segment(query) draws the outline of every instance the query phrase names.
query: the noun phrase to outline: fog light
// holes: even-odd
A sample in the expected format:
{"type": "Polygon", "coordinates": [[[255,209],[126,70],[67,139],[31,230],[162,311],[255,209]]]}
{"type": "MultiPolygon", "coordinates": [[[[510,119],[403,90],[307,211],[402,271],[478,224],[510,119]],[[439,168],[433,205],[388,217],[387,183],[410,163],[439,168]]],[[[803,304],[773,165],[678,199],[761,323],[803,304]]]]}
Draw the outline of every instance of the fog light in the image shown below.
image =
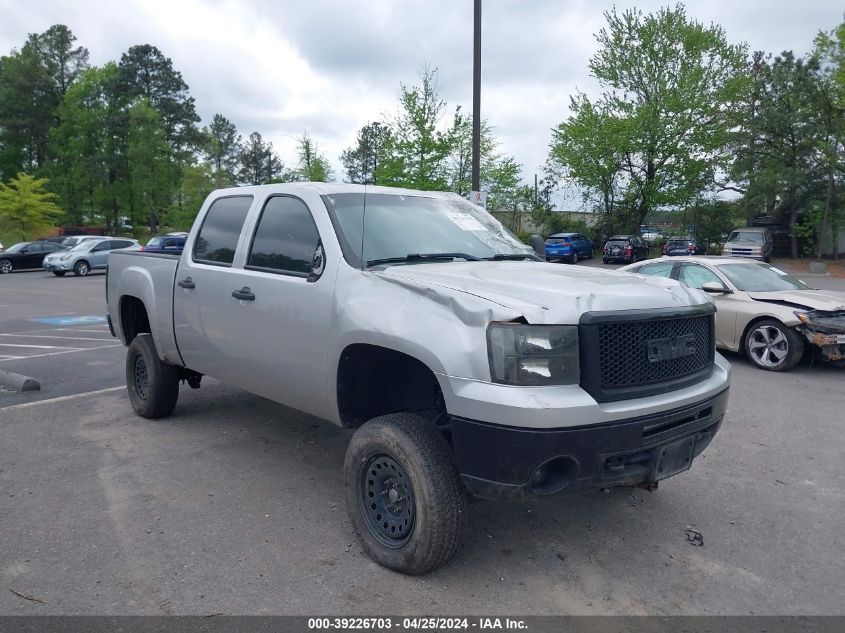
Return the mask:
{"type": "Polygon", "coordinates": [[[572,456],[559,456],[544,462],[536,467],[529,478],[529,486],[533,493],[540,495],[547,495],[560,492],[576,479],[578,472],[578,463],[572,456]]]}

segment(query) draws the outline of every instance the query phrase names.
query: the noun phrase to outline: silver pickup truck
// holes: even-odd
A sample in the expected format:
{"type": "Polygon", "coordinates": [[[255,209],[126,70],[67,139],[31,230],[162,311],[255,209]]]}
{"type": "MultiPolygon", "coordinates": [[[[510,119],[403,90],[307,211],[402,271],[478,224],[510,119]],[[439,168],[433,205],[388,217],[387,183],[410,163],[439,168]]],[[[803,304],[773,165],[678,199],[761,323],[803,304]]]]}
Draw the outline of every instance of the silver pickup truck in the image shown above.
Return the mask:
{"type": "Polygon", "coordinates": [[[182,381],[197,389],[204,374],[345,427],[354,428],[344,465],[348,513],[365,550],[376,562],[408,574],[424,573],[446,563],[457,551],[465,530],[467,496],[519,499],[624,486],[656,487],[658,481],[687,470],[724,422],[731,367],[714,348],[714,304],[705,293],[664,278],[644,278],[603,270],[545,263],[486,212],[456,195],[340,184],[296,183],[230,189],[213,192],[200,210],[181,256],[120,251],[110,255],[107,281],[108,319],[114,335],[128,345],[126,376],[129,399],[137,414],[154,419],[172,414],[182,381]]]}

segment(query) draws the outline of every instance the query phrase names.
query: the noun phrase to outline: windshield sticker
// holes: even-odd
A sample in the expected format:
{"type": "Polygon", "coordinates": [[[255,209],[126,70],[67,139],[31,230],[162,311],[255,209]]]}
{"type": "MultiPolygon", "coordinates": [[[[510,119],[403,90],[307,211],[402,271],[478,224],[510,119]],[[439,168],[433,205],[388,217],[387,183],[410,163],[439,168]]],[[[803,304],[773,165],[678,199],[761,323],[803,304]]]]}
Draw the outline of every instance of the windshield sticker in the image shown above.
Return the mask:
{"type": "Polygon", "coordinates": [[[487,229],[477,220],[473,217],[467,214],[458,212],[445,212],[446,217],[449,219],[460,228],[465,231],[487,231],[487,229]]]}

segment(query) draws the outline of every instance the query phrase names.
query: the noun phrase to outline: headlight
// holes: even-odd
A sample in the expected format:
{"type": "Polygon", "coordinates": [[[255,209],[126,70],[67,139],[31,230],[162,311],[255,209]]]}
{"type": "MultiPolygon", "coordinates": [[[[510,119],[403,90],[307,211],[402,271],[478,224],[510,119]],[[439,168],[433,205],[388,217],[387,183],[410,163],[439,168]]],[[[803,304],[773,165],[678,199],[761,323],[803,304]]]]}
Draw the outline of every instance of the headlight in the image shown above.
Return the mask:
{"type": "Polygon", "coordinates": [[[63,255],[58,257],[59,260],[64,261],[68,260],[72,256],[68,255],[63,255]]]}
{"type": "Polygon", "coordinates": [[[809,312],[794,311],[795,316],[803,323],[805,324],[809,324],[810,323],[809,312]]]}
{"type": "Polygon", "coordinates": [[[489,364],[493,383],[529,386],[576,384],[580,381],[578,326],[554,326],[526,325],[514,323],[491,323],[487,330],[489,364]]]}

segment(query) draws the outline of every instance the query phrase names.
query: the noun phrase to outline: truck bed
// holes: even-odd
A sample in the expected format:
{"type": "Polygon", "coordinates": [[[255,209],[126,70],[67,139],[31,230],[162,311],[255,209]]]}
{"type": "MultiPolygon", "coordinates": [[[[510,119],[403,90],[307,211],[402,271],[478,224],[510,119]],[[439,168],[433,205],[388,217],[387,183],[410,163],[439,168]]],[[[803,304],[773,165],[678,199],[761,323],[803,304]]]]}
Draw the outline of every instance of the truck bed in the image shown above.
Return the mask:
{"type": "Polygon", "coordinates": [[[106,285],[106,294],[112,316],[112,323],[117,337],[126,343],[119,316],[122,307],[118,305],[111,306],[111,301],[126,295],[139,298],[146,306],[152,336],[161,357],[172,364],[183,364],[176,342],[173,326],[173,295],[180,254],[146,253],[142,251],[115,251],[109,254],[106,285]]]}

